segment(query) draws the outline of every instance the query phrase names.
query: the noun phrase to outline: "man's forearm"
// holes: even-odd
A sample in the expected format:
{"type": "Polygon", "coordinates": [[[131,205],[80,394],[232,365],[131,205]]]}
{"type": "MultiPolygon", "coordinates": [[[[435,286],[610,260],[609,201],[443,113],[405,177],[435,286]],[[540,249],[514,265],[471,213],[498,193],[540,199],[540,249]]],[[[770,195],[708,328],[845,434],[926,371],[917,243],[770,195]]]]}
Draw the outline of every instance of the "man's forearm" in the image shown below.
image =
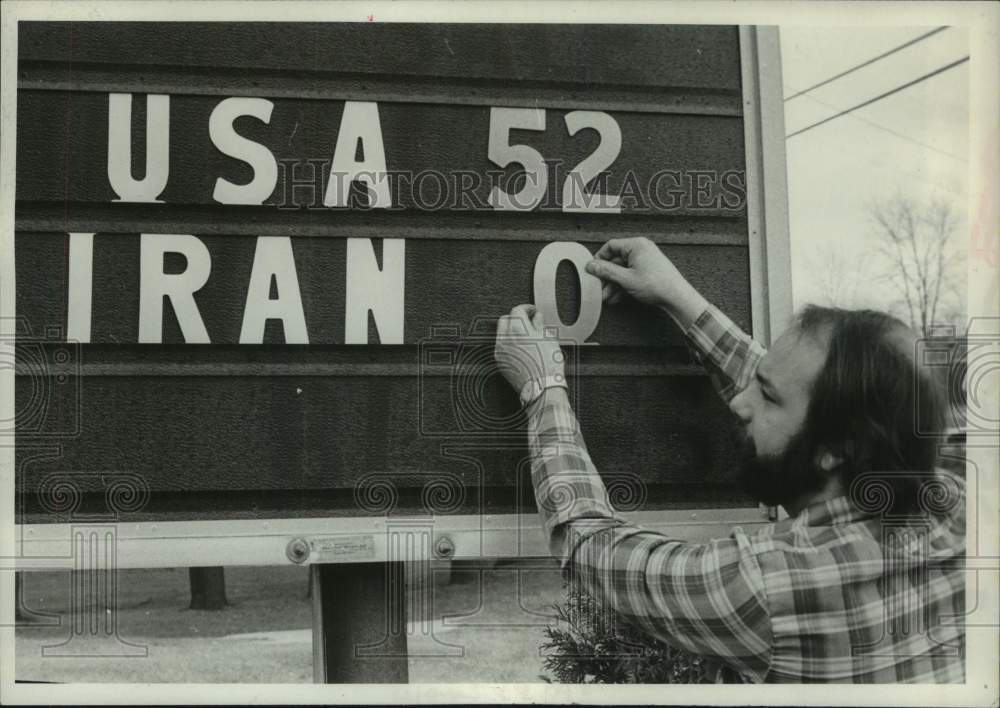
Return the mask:
{"type": "Polygon", "coordinates": [[[690,283],[682,279],[681,281],[672,283],[670,288],[665,289],[658,307],[669,315],[683,332],[687,332],[691,326],[710,305],[707,299],[702,296],[690,283]]]}
{"type": "Polygon", "coordinates": [[[528,438],[532,461],[532,478],[537,504],[552,554],[565,562],[570,550],[566,542],[566,525],[574,522],[591,530],[625,523],[616,514],[609,501],[606,489],[588,454],[565,390],[561,388],[550,388],[545,391],[540,398],[528,407],[528,438]]]}

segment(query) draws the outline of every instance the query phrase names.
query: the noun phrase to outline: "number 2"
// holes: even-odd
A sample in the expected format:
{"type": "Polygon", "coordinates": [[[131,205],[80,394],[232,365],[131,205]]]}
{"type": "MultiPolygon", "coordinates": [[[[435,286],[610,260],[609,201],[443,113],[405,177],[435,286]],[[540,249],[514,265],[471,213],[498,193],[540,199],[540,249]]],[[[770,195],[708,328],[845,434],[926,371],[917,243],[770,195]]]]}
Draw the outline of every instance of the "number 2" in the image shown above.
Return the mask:
{"type": "Polygon", "coordinates": [[[592,128],[598,131],[600,141],[595,151],[578,164],[569,174],[563,186],[563,212],[589,212],[620,213],[619,197],[592,192],[587,194],[584,190],[584,186],[613,164],[621,150],[622,139],[620,127],[615,119],[606,113],[597,111],[574,111],[564,116],[569,135],[573,136],[583,128],[592,128]]]}

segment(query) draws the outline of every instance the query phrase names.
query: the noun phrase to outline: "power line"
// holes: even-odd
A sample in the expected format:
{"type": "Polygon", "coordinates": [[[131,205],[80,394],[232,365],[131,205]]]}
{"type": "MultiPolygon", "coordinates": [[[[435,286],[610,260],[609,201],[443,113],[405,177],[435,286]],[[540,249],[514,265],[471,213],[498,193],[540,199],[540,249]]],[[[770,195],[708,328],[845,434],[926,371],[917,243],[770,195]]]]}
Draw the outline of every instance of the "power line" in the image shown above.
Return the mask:
{"type": "Polygon", "coordinates": [[[930,78],[953,68],[964,63],[969,60],[969,55],[897,87],[829,117],[805,127],[786,136],[786,140],[861,108],[867,106],[930,78]]]}
{"type": "Polygon", "coordinates": [[[904,43],[866,61],[820,82],[806,88],[784,99],[785,102],[789,101],[836,80],[889,56],[903,49],[926,39],[946,29],[946,26],[942,26],[928,32],[904,43]]]}
{"type": "MultiPolygon", "coordinates": [[[[940,149],[899,132],[881,124],[859,115],[853,116],[853,118],[885,132],[929,150],[962,162],[967,163],[967,159],[949,152],[940,149]]],[[[837,111],[844,110],[839,106],[835,105],[824,100],[819,99],[814,96],[808,96],[809,99],[815,102],[837,111]]],[[[793,87],[786,84],[786,88],[793,90],[798,90],[793,87]]]]}

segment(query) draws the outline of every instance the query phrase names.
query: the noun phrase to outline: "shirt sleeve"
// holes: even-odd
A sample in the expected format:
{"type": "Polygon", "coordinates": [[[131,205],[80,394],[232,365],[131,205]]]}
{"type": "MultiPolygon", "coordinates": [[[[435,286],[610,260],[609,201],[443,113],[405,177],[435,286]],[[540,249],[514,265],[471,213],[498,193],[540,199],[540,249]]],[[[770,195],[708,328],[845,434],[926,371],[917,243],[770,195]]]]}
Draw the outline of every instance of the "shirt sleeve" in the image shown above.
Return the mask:
{"type": "Polygon", "coordinates": [[[560,560],[566,578],[611,610],[655,637],[681,649],[718,658],[752,680],[762,681],[769,669],[772,637],[761,571],[743,533],[737,528],[730,537],[704,544],[685,543],[630,524],[613,509],[605,487],[588,454],[564,390],[550,390],[529,407],[529,445],[532,456],[532,475],[537,503],[552,554],[560,560]]]}
{"type": "Polygon", "coordinates": [[[707,309],[692,323],[685,334],[694,357],[705,367],[717,391],[727,403],[748,385],[766,349],[748,335],[719,310],[710,304],[707,309]]]}

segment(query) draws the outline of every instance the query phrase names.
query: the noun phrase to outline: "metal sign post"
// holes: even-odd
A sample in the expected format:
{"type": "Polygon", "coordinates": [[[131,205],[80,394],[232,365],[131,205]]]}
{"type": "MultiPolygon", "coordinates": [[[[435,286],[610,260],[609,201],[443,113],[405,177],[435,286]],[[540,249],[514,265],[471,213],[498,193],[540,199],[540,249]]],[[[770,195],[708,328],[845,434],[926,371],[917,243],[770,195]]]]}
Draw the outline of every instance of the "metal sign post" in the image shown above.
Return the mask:
{"type": "Polygon", "coordinates": [[[387,561],[380,563],[332,563],[311,565],[313,585],[313,635],[314,679],[315,683],[408,683],[407,636],[404,565],[402,561],[387,561]]]}

